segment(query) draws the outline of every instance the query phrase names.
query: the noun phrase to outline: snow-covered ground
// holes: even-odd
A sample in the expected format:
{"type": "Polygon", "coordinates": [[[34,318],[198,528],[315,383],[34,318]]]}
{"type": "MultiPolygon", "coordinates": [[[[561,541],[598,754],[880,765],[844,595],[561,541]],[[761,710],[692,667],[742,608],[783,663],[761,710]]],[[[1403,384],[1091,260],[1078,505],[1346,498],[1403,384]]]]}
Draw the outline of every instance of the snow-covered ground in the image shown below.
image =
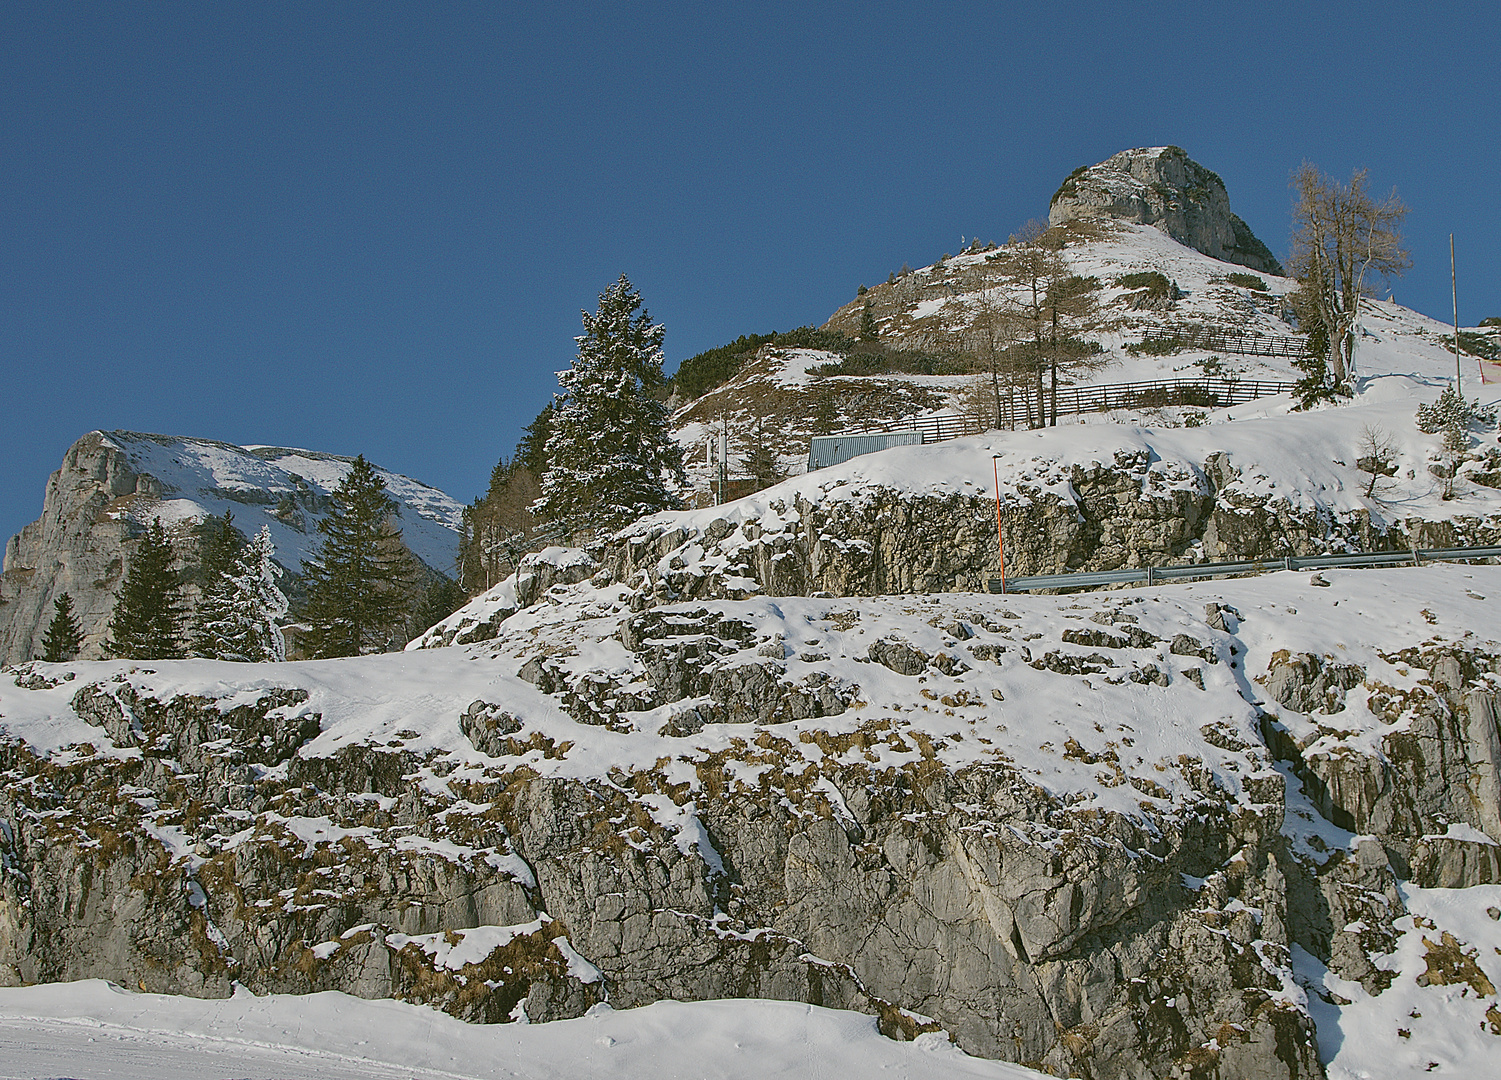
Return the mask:
{"type": "Polygon", "coordinates": [[[1501,885],[1484,885],[1463,889],[1420,889],[1409,885],[1400,889],[1409,913],[1395,922],[1401,935],[1393,953],[1378,962],[1396,975],[1390,987],[1377,996],[1326,971],[1317,959],[1298,949],[1294,964],[1310,989],[1309,1008],[1318,1026],[1321,1052],[1331,1080],[1382,1080],[1433,1075],[1481,1078],[1501,1073],[1501,1013],[1494,988],[1501,983],[1501,885]],[[1452,934],[1460,955],[1470,954],[1474,969],[1459,972],[1471,980],[1439,984],[1423,977],[1429,972],[1428,954],[1446,945],[1445,934],[1452,934]]]}
{"type": "MultiPolygon", "coordinates": [[[[869,501],[880,490],[919,494],[988,494],[998,478],[1001,498],[1012,512],[1024,511],[1036,497],[1050,493],[1069,502],[1072,470],[1119,467],[1119,462],[1141,462],[1142,499],[1152,498],[1181,487],[1203,495],[1211,489],[1204,468],[1213,456],[1240,475],[1228,481],[1222,470],[1217,489],[1219,498],[1281,505],[1294,514],[1326,513],[1344,519],[1364,512],[1379,530],[1406,521],[1493,520],[1501,511],[1501,489],[1469,478],[1501,463],[1501,440],[1495,430],[1472,433],[1468,464],[1463,465],[1451,499],[1433,469],[1442,459],[1442,435],[1420,433],[1413,418],[1418,405],[1436,398],[1453,363],[1436,348],[1426,357],[1414,349],[1383,356],[1383,369],[1368,376],[1353,403],[1296,413],[1287,395],[1211,412],[1201,427],[1164,427],[1124,422],[1072,425],[1034,431],[992,432],[925,446],[896,447],[793,478],[729,504],[644,518],[625,531],[639,535],[682,527],[691,538],[720,518],[733,524],[756,521],[763,536],[796,524],[798,499],[812,505],[869,501]],[[1371,437],[1391,443],[1394,476],[1382,477],[1367,496],[1371,476],[1359,467],[1371,437]]],[[[739,531],[701,556],[707,563],[729,561],[733,544],[751,542],[739,531]]],[[[1486,404],[1501,400],[1501,388],[1487,387],[1486,404]]],[[[1373,344],[1371,366],[1381,355],[1373,344]]]]}
{"type": "MultiPolygon", "coordinates": [[[[1282,297],[1296,286],[1293,280],[1263,274],[1264,292],[1230,283],[1229,275],[1246,271],[1183,246],[1151,226],[1117,224],[1101,239],[1066,247],[1063,254],[1073,272],[1099,278],[1101,307],[1108,315],[1100,327],[1083,335],[1102,346],[1101,366],[1066,375],[1065,384],[1083,386],[1213,375],[1246,380],[1292,381],[1300,376],[1290,359],[1191,349],[1165,356],[1134,355],[1126,350],[1147,332],[1178,324],[1218,326],[1274,337],[1294,337],[1298,329],[1286,321],[1282,297]],[[1182,293],[1170,311],[1130,309],[1132,290],[1117,284],[1121,275],[1156,270],[1174,282],[1182,293]]],[[[1120,410],[1059,418],[1064,428],[1121,426],[1160,429],[1183,426],[1185,420],[1204,425],[1195,444],[1291,442],[1290,447],[1330,423],[1345,446],[1354,448],[1367,425],[1396,437],[1404,456],[1399,478],[1413,468],[1420,486],[1433,486],[1425,468],[1438,446],[1437,437],[1416,439],[1411,417],[1419,402],[1431,401],[1453,377],[1456,362],[1444,339],[1453,329],[1390,300],[1365,301],[1356,355],[1357,395],[1353,402],[1298,415],[1299,426],[1240,432],[1245,420],[1289,415],[1294,403],[1286,394],[1219,411],[1180,407],[1120,410]]],[[[728,383],[681,409],[677,423],[695,487],[705,488],[714,473],[704,441],[728,426],[732,476],[757,441],[757,416],[773,418],[761,435],[780,452],[783,466],[794,476],[804,470],[813,409],[821,395],[843,401],[835,430],[874,430],[906,416],[963,408],[962,396],[975,377],[947,375],[820,376],[812,369],[841,360],[835,353],[788,348],[751,361],[728,383]]],[[[960,340],[981,307],[980,290],[988,253],[977,251],[914,272],[919,278],[944,281],[945,295],[920,301],[902,320],[920,314],[936,340],[960,340]]],[[[1501,399],[1501,385],[1480,383],[1480,362],[1466,354],[1461,364],[1465,396],[1492,404],[1501,399]]],[[[1073,454],[1089,452],[1102,435],[1061,434],[1073,454]]],[[[1026,440],[1010,439],[992,448],[1001,454],[1023,448],[1026,440]]],[[[834,316],[833,324],[858,309],[855,303],[834,316]]],[[[1410,487],[1387,501],[1404,503],[1410,487]]],[[[1353,468],[1357,457],[1335,452],[1353,468]]],[[[907,475],[926,476],[909,466],[907,475]]]]}
{"type": "Polygon", "coordinates": [[[543,1025],[469,1025],[429,1008],[392,1001],[366,1001],[336,993],[256,997],[242,990],[226,1001],[134,993],[101,980],[0,991],[0,1078],[78,1077],[117,1080],[194,1080],[214,1076],[300,1080],[396,1080],[400,1078],[530,1080],[809,1080],[821,1077],[890,1077],[894,1080],[936,1080],[953,1077],[1028,1080],[1041,1075],[1016,1066],[970,1058],[936,1032],[902,1044],[879,1035],[873,1017],[799,1004],[769,1001],[663,1002],[628,1012],[599,1006],[582,1018],[543,1025]]]}

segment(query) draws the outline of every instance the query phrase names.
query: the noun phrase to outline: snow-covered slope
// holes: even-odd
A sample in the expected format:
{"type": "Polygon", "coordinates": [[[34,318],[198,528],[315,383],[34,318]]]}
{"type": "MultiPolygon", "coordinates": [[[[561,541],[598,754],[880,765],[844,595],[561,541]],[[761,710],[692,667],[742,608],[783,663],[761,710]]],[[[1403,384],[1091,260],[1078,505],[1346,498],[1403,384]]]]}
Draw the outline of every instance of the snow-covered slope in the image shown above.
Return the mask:
{"type": "MultiPolygon", "coordinates": [[[[826,972],[821,995],[848,978],[870,1008],[933,1017],[971,1051],[1069,1067],[1086,1054],[1104,1075],[1202,1058],[1285,1054],[1298,1077],[1305,1009],[1317,1021],[1320,1052],[1353,1077],[1371,1048],[1339,1032],[1377,1033],[1392,1010],[1379,994],[1358,995],[1324,970],[1314,899],[1369,865],[1371,837],[1333,828],[1265,737],[1272,722],[1307,746],[1308,777],[1329,745],[1304,738],[1300,722],[1347,732],[1346,757],[1360,752],[1362,724],[1400,732],[1418,719],[1374,719],[1381,695],[1420,703],[1450,651],[1475,694],[1501,688],[1500,568],[1440,566],[1404,570],[1324,572],[1069,597],[973,595],[720,601],[637,610],[621,585],[557,584],[479,644],[349,660],[248,667],[201,661],[41,665],[0,686],[0,726],[53,769],[130,778],[107,819],[76,793],[63,817],[40,815],[56,778],[14,758],[25,779],[0,804],[14,838],[8,860],[50,898],[36,901],[34,942],[66,940],[68,850],[103,824],[133,841],[157,895],[152,920],[180,905],[206,929],[168,972],[273,989],[341,987],[472,1010],[480,1000],[454,981],[491,979],[501,1000],[517,1000],[509,942],[529,936],[558,943],[557,978],[583,998],[543,994],[536,966],[519,989],[534,1019],[603,990],[618,1008],[668,997],[711,997],[767,965],[826,972]],[[316,725],[288,760],[251,768],[252,786],[214,811],[213,776],[233,777],[233,740],[192,746],[172,725],[199,708],[261,731],[257,705],[278,732],[316,725]],[[1339,683],[1338,719],[1299,714],[1280,669],[1288,654],[1328,655],[1360,676],[1339,683]],[[465,907],[487,881],[527,906],[495,926],[465,907]],[[157,794],[141,756],[172,756],[157,794]],[[1182,1034],[1144,1038],[1165,1008],[1182,1034]],[[255,941],[296,938],[273,965],[255,941]],[[372,972],[430,971],[392,984],[372,972]],[[467,882],[457,896],[420,882],[467,882]],[[127,704],[139,734],[108,703],[127,704]]],[[[1424,1018],[1422,1054],[1460,1027],[1441,1059],[1457,1069],[1483,1069],[1494,1047],[1482,1023],[1497,997],[1415,977],[1446,929],[1487,981],[1499,980],[1483,921],[1453,917],[1404,884],[1392,936],[1371,938],[1366,962],[1395,971],[1394,999],[1424,1018]]],[[[1448,803],[1423,806],[1416,828],[1489,844],[1461,782],[1448,803]]],[[[78,947],[61,971],[80,978],[120,961],[78,947]]],[[[1358,939],[1354,917],[1337,915],[1333,937],[1358,939]]],[[[17,950],[0,964],[62,963],[17,950]]]]}
{"type": "MultiPolygon", "coordinates": [[[[166,523],[232,512],[241,531],[251,534],[269,525],[281,561],[294,568],[317,549],[317,523],[327,512],[327,497],[342,482],[354,459],[310,450],[260,446],[241,447],[212,440],[115,431],[102,434],[104,443],[121,451],[135,473],[154,478],[160,486],[159,502],[134,500],[111,511],[146,518],[160,514],[166,523]],[[289,510],[279,516],[276,512],[289,499],[289,510]]],[[[463,507],[446,493],[414,479],[376,467],[392,498],[399,504],[403,540],[427,565],[447,573],[455,560],[463,507]]]]}
{"type": "Polygon", "coordinates": [[[473,1080],[653,1080],[712,1076],[720,1080],[811,1080],[823,1076],[894,1076],[912,1080],[1033,1080],[1042,1074],[1007,1064],[970,1058],[934,1033],[907,1045],[881,1038],[871,1017],[799,1004],[765,1001],[663,1002],[632,1011],[599,1006],[584,1017],[545,1025],[476,1026],[460,1022],[426,1008],[393,1001],[366,1001],[337,993],[256,997],[242,990],[229,1000],[211,1001],[135,993],[101,981],[0,991],[0,1077],[107,1076],[116,1080],[197,1080],[210,1075],[290,1080],[411,1080],[415,1077],[473,1080]]]}
{"type": "MultiPolygon", "coordinates": [[[[1176,241],[1152,226],[1115,222],[1077,227],[1059,253],[1072,274],[1099,279],[1100,325],[1082,335],[1102,345],[1107,363],[1099,370],[1081,374],[1082,383],[1117,382],[1200,374],[1212,350],[1190,349],[1171,357],[1134,356],[1124,346],[1139,342],[1144,332],[1184,324],[1212,326],[1271,336],[1295,335],[1298,329],[1286,321],[1283,297],[1295,287],[1295,281],[1269,274],[1248,275],[1264,284],[1264,289],[1231,282],[1232,273],[1243,281],[1247,268],[1216,260],[1176,241]],[[1140,302],[1140,288],[1120,283],[1123,276],[1147,272],[1160,273],[1176,286],[1176,297],[1159,305],[1140,302]]],[[[831,316],[827,328],[856,333],[868,297],[883,339],[906,347],[973,348],[969,333],[984,312],[987,293],[1001,302],[1025,300],[1023,290],[1007,283],[997,249],[965,253],[915,271],[895,283],[878,285],[831,316]]],[[[1252,378],[1286,379],[1293,371],[1285,359],[1229,356],[1220,351],[1216,372],[1252,378]]]]}
{"type": "MultiPolygon", "coordinates": [[[[1099,279],[1100,318],[1081,336],[1101,346],[1100,365],[1064,375],[1066,387],[1204,377],[1287,382],[1299,377],[1289,357],[1241,355],[1191,345],[1163,356],[1129,350],[1148,334],[1185,326],[1220,329],[1284,340],[1299,335],[1284,300],[1296,282],[1268,274],[1256,275],[1265,289],[1245,284],[1245,268],[1211,258],[1146,225],[1112,222],[1077,226],[1060,253],[1072,273],[1099,279]],[[1121,284],[1123,276],[1158,272],[1174,284],[1175,298],[1158,306],[1140,303],[1140,289],[1121,284]]],[[[729,382],[679,410],[675,420],[697,485],[705,488],[712,473],[705,439],[729,430],[731,475],[739,475],[739,463],[760,441],[772,445],[793,475],[805,469],[808,437],[816,430],[869,430],[896,427],[903,418],[940,413],[973,414],[964,394],[982,375],[821,376],[814,369],[840,360],[834,353],[766,347],[729,382]]],[[[1389,300],[1370,300],[1364,308],[1357,351],[1357,405],[1374,405],[1373,410],[1319,410],[1299,428],[1224,436],[1232,441],[1286,440],[1288,431],[1315,432],[1338,415],[1341,439],[1353,447],[1366,424],[1381,426],[1400,438],[1409,454],[1403,469],[1415,467],[1419,487],[1432,486],[1422,477],[1436,442],[1408,439],[1417,403],[1432,399],[1454,374],[1455,360],[1444,341],[1451,328],[1389,300]]],[[[857,335],[867,301],[888,344],[935,353],[973,354],[977,322],[999,294],[1021,296],[1007,286],[992,250],[976,250],[912,272],[894,283],[877,285],[832,315],[825,328],[857,335]]],[[[1285,396],[1219,411],[1187,406],[1130,409],[1059,418],[1062,426],[1134,425],[1158,429],[1193,424],[1214,425],[1288,413],[1293,403],[1285,396]]],[[[1481,386],[1477,359],[1465,355],[1462,364],[1466,395],[1493,402],[1501,397],[1495,385],[1481,386]]],[[[1061,436],[1085,453],[1092,435],[1076,433],[1061,436]]],[[[1023,441],[996,443],[995,452],[1029,451],[1023,441]]],[[[1199,441],[1210,446],[1222,437],[1216,430],[1199,441]]],[[[1334,454],[1352,465],[1359,455],[1334,454]]],[[[1402,506],[1407,493],[1387,501],[1402,506]]]]}

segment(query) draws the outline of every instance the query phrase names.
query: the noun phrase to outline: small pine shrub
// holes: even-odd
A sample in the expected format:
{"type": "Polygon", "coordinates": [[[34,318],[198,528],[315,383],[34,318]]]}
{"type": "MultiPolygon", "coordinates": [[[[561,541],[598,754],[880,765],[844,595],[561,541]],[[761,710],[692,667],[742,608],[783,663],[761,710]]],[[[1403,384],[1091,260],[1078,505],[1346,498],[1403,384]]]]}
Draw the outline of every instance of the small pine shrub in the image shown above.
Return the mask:
{"type": "Polygon", "coordinates": [[[945,375],[972,374],[972,367],[959,357],[934,355],[912,350],[884,350],[851,352],[837,362],[819,365],[809,369],[812,374],[823,376],[873,376],[894,374],[945,375]]]}
{"type": "Polygon", "coordinates": [[[1240,272],[1231,272],[1227,278],[1230,284],[1255,291],[1266,292],[1268,287],[1265,281],[1257,275],[1240,272]]]}
{"type": "Polygon", "coordinates": [[[1443,390],[1436,402],[1418,407],[1415,418],[1419,430],[1429,435],[1454,428],[1465,432],[1473,426],[1488,426],[1496,423],[1497,413],[1495,408],[1484,408],[1477,402],[1469,402],[1449,386],[1443,390]]]}
{"type": "Polygon", "coordinates": [[[1148,271],[1122,275],[1116,279],[1116,284],[1121,287],[1136,290],[1144,290],[1154,296],[1167,297],[1171,288],[1171,284],[1168,278],[1159,272],[1153,271],[1148,271]]]}
{"type": "MultiPolygon", "coordinates": [[[[1460,330],[1459,335],[1459,348],[1464,353],[1484,359],[1494,361],[1501,358],[1501,347],[1487,335],[1470,331],[1460,330]]],[[[1454,346],[1454,335],[1444,336],[1443,340],[1451,351],[1454,346]]]]}
{"type": "Polygon", "coordinates": [[[747,357],[763,345],[773,341],[777,334],[752,334],[742,336],[727,345],[700,353],[683,361],[670,381],[672,391],[684,398],[692,400],[723,384],[733,377],[747,357]]]}
{"type": "Polygon", "coordinates": [[[1126,351],[1132,356],[1164,356],[1176,354],[1189,347],[1190,342],[1180,335],[1174,333],[1147,338],[1140,342],[1126,345],[1126,351]]]}
{"type": "Polygon", "coordinates": [[[785,348],[803,348],[835,352],[843,354],[850,352],[855,346],[855,341],[842,333],[809,326],[803,326],[787,332],[773,335],[770,342],[775,346],[785,348]]]}

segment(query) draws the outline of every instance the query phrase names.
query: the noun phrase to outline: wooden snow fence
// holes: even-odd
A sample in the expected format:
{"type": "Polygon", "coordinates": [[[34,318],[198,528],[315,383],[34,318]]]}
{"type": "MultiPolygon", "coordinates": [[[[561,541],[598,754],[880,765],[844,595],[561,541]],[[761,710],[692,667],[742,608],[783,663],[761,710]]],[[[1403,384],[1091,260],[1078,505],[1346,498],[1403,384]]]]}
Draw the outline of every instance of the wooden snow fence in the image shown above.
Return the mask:
{"type": "MultiPolygon", "coordinates": [[[[1292,391],[1296,383],[1286,381],[1232,379],[1207,376],[1206,377],[1060,387],[1056,391],[1058,416],[1118,410],[1183,406],[1211,409],[1223,408],[1292,391]]],[[[1052,390],[1043,389],[1040,406],[1036,389],[1012,390],[1001,403],[1001,423],[1011,428],[1022,427],[1052,415],[1052,390]]]]}

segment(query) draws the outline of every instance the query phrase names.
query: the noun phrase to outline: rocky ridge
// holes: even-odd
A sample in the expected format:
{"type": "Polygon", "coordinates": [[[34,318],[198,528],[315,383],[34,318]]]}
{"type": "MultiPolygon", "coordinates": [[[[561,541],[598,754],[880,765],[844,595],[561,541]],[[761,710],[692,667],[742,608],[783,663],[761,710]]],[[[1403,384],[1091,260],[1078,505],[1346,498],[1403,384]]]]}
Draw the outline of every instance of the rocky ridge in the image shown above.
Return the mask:
{"type": "MultiPolygon", "coordinates": [[[[1384,498],[1366,498],[1357,458],[1362,416],[1324,417],[1316,437],[1300,415],[1236,422],[1235,428],[1159,430],[1120,426],[978,436],[929,446],[895,448],[788,481],[728,505],[647,518],[584,551],[556,549],[526,557],[517,575],[422,636],[426,646],[481,640],[517,609],[533,602],[557,582],[623,583],[641,605],[760,596],[865,596],[984,591],[998,570],[996,494],[972,480],[993,472],[1000,485],[1007,573],[1016,576],[1204,562],[1269,560],[1296,555],[1501,544],[1501,498],[1487,469],[1488,447],[1471,454],[1460,470],[1465,498],[1443,501],[1431,470],[1438,451],[1427,444],[1412,447],[1408,476],[1393,482],[1384,498]]],[[[1401,414],[1405,404],[1375,411],[1394,426],[1401,414]]]]}

